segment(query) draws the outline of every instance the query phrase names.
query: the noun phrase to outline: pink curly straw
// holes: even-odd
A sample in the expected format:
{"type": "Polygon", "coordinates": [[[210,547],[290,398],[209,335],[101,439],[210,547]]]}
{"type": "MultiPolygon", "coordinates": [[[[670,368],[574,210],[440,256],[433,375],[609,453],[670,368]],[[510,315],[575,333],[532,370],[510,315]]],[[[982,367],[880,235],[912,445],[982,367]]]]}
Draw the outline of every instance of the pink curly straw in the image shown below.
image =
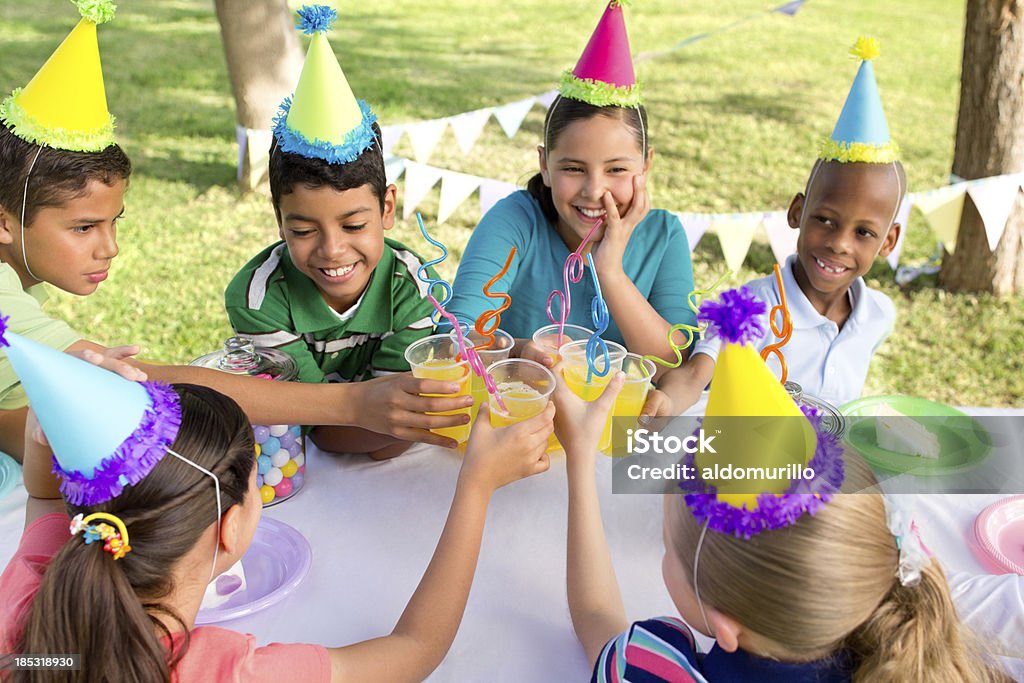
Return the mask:
{"type": "Polygon", "coordinates": [[[489,394],[493,396],[502,412],[507,413],[507,408],[497,388],[493,378],[487,371],[475,348],[467,345],[459,322],[455,316],[442,307],[440,303],[429,293],[427,298],[441,316],[448,320],[455,332],[459,349],[459,355],[467,360],[472,371],[484,380],[485,387],[489,394]]]}
{"type": "Polygon", "coordinates": [[[559,327],[556,348],[561,346],[564,334],[564,326],[570,311],[571,301],[569,286],[570,282],[579,283],[584,273],[584,260],[582,256],[582,251],[590,241],[595,233],[604,223],[603,217],[596,220],[594,224],[581,243],[574,252],[570,253],[565,262],[563,273],[563,290],[554,290],[549,294],[546,304],[546,313],[551,323],[557,323],[559,327]],[[560,305],[560,315],[557,321],[551,313],[552,301],[557,295],[560,305]]]}

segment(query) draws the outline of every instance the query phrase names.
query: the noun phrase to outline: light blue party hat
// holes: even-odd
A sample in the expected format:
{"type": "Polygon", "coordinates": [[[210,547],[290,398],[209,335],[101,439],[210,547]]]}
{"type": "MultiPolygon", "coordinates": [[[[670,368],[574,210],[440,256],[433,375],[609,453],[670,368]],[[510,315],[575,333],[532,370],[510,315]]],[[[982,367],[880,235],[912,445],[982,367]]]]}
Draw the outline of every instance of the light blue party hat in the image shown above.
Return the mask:
{"type": "Polygon", "coordinates": [[[178,395],[167,385],[133,382],[79,359],[6,330],[6,318],[0,315],[0,342],[22,384],[54,453],[54,471],[63,478],[61,490],[68,502],[77,505],[91,505],[107,501],[121,493],[124,486],[140,482],[164,456],[176,437],[182,419],[178,395]]]}
{"type": "Polygon", "coordinates": [[[820,154],[821,159],[843,162],[890,163],[897,160],[899,155],[898,145],[892,141],[877,85],[871,60],[877,57],[880,51],[878,39],[861,37],[850,51],[852,55],[861,59],[861,64],[831,137],[825,141],[820,154]]]}

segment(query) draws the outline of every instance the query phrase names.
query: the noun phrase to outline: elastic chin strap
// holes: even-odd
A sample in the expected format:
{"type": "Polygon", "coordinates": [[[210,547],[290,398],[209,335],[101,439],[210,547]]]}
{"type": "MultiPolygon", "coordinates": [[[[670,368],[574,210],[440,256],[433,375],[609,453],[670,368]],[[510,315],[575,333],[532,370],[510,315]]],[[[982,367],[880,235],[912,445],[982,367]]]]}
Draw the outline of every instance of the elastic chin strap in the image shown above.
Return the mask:
{"type": "Polygon", "coordinates": [[[708,633],[710,637],[714,638],[715,634],[710,625],[700,594],[698,579],[698,570],[700,553],[708,528],[710,520],[706,520],[700,534],[695,551],[693,569],[692,584],[696,600],[708,633]]]}
{"type": "Polygon", "coordinates": [[[30,277],[42,283],[42,279],[35,275],[32,270],[27,259],[25,239],[25,235],[26,229],[25,220],[27,200],[27,194],[29,179],[43,148],[40,146],[34,156],[27,172],[23,189],[23,198],[21,210],[20,221],[21,248],[22,252],[24,265],[30,277]]]}
{"type": "MultiPolygon", "coordinates": [[[[550,148],[549,141],[549,123],[555,110],[562,99],[559,94],[552,104],[545,119],[544,132],[544,144],[545,156],[550,148]]],[[[641,132],[642,142],[642,163],[646,163],[647,155],[647,144],[646,131],[639,105],[635,106],[638,116],[638,121],[641,132]]]]}
{"type": "Polygon", "coordinates": [[[220,541],[219,540],[220,529],[222,517],[222,509],[220,485],[219,480],[215,474],[169,448],[168,447],[167,452],[181,461],[198,470],[213,479],[215,488],[217,509],[217,534],[215,538],[215,545],[213,561],[211,572],[208,582],[212,582],[216,575],[216,566],[220,541]]]}

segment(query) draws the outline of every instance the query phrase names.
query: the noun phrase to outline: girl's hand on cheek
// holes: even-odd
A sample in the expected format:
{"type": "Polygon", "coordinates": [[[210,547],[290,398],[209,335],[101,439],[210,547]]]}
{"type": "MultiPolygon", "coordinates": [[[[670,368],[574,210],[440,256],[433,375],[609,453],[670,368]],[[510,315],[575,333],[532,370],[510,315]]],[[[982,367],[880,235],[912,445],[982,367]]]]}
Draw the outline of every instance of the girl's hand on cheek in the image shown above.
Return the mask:
{"type": "Polygon", "coordinates": [[[646,177],[637,174],[633,179],[633,195],[632,200],[624,215],[620,216],[615,200],[610,192],[605,193],[602,200],[606,213],[606,223],[604,236],[595,255],[595,262],[601,275],[606,276],[621,273],[624,251],[634,229],[646,216],[650,210],[650,202],[646,187],[646,177]]]}

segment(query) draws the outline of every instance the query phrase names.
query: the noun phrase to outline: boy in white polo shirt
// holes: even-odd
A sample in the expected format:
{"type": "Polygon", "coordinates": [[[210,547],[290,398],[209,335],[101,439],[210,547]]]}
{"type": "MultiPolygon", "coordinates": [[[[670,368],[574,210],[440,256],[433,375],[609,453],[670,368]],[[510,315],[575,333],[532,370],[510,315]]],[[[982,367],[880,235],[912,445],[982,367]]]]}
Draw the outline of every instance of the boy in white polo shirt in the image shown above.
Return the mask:
{"type": "MultiPolygon", "coordinates": [[[[790,256],[783,268],[783,282],[793,327],[792,336],[784,348],[790,379],[800,384],[805,392],[839,406],[861,395],[871,357],[893,328],[896,308],[885,294],[868,288],[863,279],[877,257],[886,257],[897,243],[901,229],[895,218],[906,190],[906,181],[895,143],[891,141],[870,62],[877,53],[877,42],[860,38],[852,53],[864,59],[831,138],[827,141],[810,174],[805,192],[796,194],[787,213],[790,227],[800,230],[796,255],[790,256]]],[[[657,388],[671,399],[671,412],[679,413],[695,403],[712,376],[720,342],[713,334],[697,342],[686,365],[666,374],[657,388]]],[[[781,302],[774,275],[751,282],[746,286],[771,307],[781,302]]],[[[647,405],[645,413],[668,413],[664,405],[647,405]]],[[[760,341],[761,348],[777,341],[770,333],[760,341]]]]}

